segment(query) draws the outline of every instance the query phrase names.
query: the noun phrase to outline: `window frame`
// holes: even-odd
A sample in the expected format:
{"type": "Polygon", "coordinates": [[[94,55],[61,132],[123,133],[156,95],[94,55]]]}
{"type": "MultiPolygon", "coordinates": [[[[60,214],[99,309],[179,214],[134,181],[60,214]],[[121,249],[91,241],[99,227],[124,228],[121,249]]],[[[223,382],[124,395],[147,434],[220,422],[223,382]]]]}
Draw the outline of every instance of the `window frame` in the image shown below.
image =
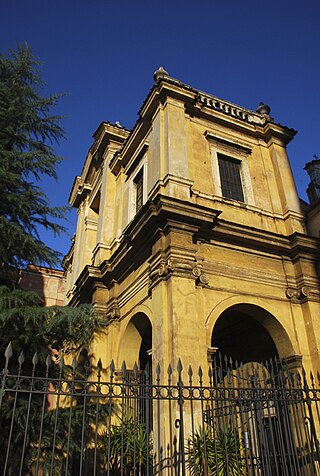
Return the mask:
{"type": "Polygon", "coordinates": [[[214,191],[214,195],[230,202],[242,203],[255,206],[255,204],[249,167],[249,160],[252,159],[251,154],[251,149],[245,146],[234,143],[227,139],[214,136],[207,131],[206,136],[209,143],[214,191]],[[229,158],[240,163],[240,177],[242,186],[243,198],[243,202],[223,196],[222,189],[219,166],[219,154],[229,158]]]}
{"type": "Polygon", "coordinates": [[[135,212],[137,213],[142,206],[143,206],[144,200],[144,167],[141,167],[139,171],[135,176],[133,180],[134,185],[135,189],[135,212]]]}
{"type": "Polygon", "coordinates": [[[142,201],[140,209],[144,204],[147,200],[147,195],[148,193],[147,188],[148,166],[148,159],[146,154],[140,162],[130,174],[127,178],[128,194],[128,201],[129,199],[128,208],[128,223],[133,219],[138,211],[137,208],[137,195],[136,182],[140,174],[142,174],[142,201]]]}
{"type": "Polygon", "coordinates": [[[241,161],[227,155],[220,153],[217,154],[218,158],[219,172],[220,177],[221,191],[223,198],[231,199],[237,201],[244,202],[244,194],[241,173],[241,161]]]}

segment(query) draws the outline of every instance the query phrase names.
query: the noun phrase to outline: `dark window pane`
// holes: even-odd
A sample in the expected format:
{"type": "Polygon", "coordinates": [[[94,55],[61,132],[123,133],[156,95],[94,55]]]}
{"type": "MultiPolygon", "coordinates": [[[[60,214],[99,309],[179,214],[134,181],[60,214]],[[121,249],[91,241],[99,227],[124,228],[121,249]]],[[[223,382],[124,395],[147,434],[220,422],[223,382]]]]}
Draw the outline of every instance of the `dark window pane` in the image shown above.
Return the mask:
{"type": "Polygon", "coordinates": [[[141,207],[143,203],[143,168],[137,175],[134,181],[136,189],[136,211],[138,211],[141,207]]]}
{"type": "Polygon", "coordinates": [[[218,158],[221,184],[223,197],[224,197],[244,202],[240,171],[241,162],[224,155],[218,153],[218,158]]]}

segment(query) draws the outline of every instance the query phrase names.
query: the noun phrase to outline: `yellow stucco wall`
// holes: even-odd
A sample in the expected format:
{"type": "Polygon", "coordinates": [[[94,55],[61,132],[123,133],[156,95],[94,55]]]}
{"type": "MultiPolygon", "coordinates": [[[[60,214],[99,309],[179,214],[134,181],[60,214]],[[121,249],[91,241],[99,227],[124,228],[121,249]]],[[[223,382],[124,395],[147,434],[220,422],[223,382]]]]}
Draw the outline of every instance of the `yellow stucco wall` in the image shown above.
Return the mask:
{"type": "MultiPolygon", "coordinates": [[[[246,306],[252,318],[257,320],[272,338],[280,358],[302,355],[308,369],[319,370],[319,284],[316,269],[317,243],[306,234],[305,226],[286,150],[286,144],[295,135],[289,130],[273,123],[271,119],[252,113],[248,121],[198,105],[196,93],[173,81],[164,81],[154,87],[141,110],[138,123],[119,146],[106,146],[103,174],[93,182],[92,191],[80,204],[77,233],[68,279],[75,287],[69,289],[68,300],[72,305],[88,298],[101,310],[108,325],[94,341],[92,349],[97,358],[103,355],[107,362],[113,358],[119,370],[124,359],[130,367],[138,358],[143,335],[131,321],[139,313],[147,315],[152,327],[152,361],[161,363],[163,368],[181,358],[185,365],[207,366],[207,355],[216,323],[223,312],[235,306],[246,306]],[[241,161],[242,182],[245,198],[242,203],[222,197],[217,164],[217,153],[223,153],[241,161]],[[135,176],[142,166],[145,175],[144,204],[141,210],[134,211],[135,176]],[[90,198],[97,190],[101,191],[100,211],[96,221],[90,209],[90,198]],[[200,240],[196,237],[203,232],[200,223],[209,228],[207,215],[213,212],[217,215],[210,229],[200,240]]],[[[105,134],[124,136],[124,132],[111,125],[106,127],[105,134]]],[[[232,111],[231,106],[227,104],[225,111],[232,111]]]]}

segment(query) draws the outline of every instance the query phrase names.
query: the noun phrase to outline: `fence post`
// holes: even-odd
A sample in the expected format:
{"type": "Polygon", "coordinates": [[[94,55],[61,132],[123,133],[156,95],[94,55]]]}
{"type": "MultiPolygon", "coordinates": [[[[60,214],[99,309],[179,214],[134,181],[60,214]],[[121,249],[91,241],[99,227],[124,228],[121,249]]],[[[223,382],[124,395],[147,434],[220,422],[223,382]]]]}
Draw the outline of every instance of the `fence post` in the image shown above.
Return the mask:
{"type": "Polygon", "coordinates": [[[5,389],[4,391],[6,380],[6,378],[8,373],[8,369],[9,361],[13,353],[12,346],[11,342],[10,342],[7,347],[4,355],[6,359],[5,366],[2,373],[2,384],[0,390],[0,407],[1,409],[2,400],[4,395],[5,389]]]}
{"type": "MultiPolygon", "coordinates": [[[[317,433],[314,420],[312,406],[312,401],[310,397],[310,391],[309,386],[307,382],[306,375],[304,368],[302,368],[302,372],[304,385],[305,396],[309,414],[309,418],[307,417],[310,423],[311,441],[313,440],[314,445],[316,454],[316,456],[313,460],[318,462],[319,465],[320,457],[320,453],[319,444],[317,436],[317,433]]],[[[314,465],[315,467],[315,462],[314,465]]]]}
{"type": "MultiPolygon", "coordinates": [[[[181,464],[182,476],[185,476],[185,462],[184,439],[184,423],[183,408],[184,402],[183,389],[184,387],[182,379],[182,364],[180,358],[179,359],[177,367],[178,373],[178,380],[177,384],[178,390],[178,394],[179,416],[180,418],[176,420],[176,427],[179,428],[179,452],[181,460],[181,464]]],[[[180,469],[180,464],[178,468],[180,469]]]]}

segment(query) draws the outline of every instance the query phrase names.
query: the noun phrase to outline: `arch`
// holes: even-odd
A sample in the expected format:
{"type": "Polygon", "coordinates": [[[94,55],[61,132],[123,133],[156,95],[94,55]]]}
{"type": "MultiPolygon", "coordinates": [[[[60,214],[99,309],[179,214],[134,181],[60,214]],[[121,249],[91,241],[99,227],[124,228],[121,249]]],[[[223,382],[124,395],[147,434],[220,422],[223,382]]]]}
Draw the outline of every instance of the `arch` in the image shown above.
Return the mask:
{"type": "Polygon", "coordinates": [[[152,348],[152,326],[151,322],[146,314],[142,312],[138,312],[132,317],[128,323],[121,340],[119,355],[120,365],[122,361],[126,361],[127,368],[132,369],[135,363],[136,362],[140,370],[143,370],[150,361],[150,351],[152,348]]]}
{"type": "Polygon", "coordinates": [[[217,347],[222,353],[242,362],[262,362],[273,357],[285,358],[294,355],[294,350],[291,342],[285,330],[278,320],[267,310],[257,305],[248,303],[238,303],[230,306],[223,310],[216,321],[211,336],[211,343],[212,347],[217,347]]]}

